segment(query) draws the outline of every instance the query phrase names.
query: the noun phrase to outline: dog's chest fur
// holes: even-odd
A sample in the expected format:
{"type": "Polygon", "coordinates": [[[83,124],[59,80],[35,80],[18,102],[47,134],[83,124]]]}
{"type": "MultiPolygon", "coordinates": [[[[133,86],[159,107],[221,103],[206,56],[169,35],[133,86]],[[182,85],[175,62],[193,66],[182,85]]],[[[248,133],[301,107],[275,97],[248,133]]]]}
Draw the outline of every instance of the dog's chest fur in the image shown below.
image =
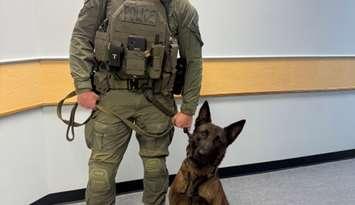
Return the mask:
{"type": "Polygon", "coordinates": [[[210,179],[216,176],[216,172],[217,168],[215,167],[208,166],[200,168],[197,168],[194,164],[194,163],[187,159],[185,159],[181,167],[181,172],[184,177],[186,184],[186,189],[185,193],[189,196],[197,195],[199,190],[198,189],[202,184],[206,182],[210,179]]]}
{"type": "Polygon", "coordinates": [[[199,168],[195,166],[193,162],[192,162],[187,159],[185,159],[171,187],[171,193],[175,193],[175,199],[174,204],[181,205],[208,205],[212,204],[215,199],[216,194],[223,197],[225,200],[222,205],[227,205],[228,203],[224,196],[224,192],[219,179],[216,174],[217,170],[217,167],[205,167],[199,168]]]}

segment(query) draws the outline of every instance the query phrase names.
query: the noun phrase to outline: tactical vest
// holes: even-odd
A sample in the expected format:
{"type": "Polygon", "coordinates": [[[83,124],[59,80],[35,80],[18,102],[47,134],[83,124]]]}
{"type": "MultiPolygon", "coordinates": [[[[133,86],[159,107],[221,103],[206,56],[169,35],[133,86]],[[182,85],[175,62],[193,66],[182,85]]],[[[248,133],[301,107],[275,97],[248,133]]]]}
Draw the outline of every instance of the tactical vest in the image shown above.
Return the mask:
{"type": "Polygon", "coordinates": [[[95,56],[98,61],[104,64],[121,79],[127,80],[130,79],[149,79],[154,80],[156,84],[159,84],[161,91],[166,94],[172,91],[174,85],[178,48],[177,40],[173,38],[169,29],[168,20],[166,9],[160,0],[123,0],[117,9],[112,12],[100,27],[96,34],[95,43],[95,56]]]}

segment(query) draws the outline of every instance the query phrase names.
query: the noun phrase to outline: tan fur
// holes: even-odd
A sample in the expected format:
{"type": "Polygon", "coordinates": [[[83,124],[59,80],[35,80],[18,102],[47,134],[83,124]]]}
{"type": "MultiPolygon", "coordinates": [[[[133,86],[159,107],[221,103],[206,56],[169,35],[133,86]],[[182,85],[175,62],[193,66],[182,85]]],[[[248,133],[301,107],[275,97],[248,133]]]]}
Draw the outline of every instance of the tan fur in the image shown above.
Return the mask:
{"type": "Polygon", "coordinates": [[[222,128],[212,123],[208,102],[206,101],[202,106],[195,122],[195,130],[191,135],[187,130],[183,131],[189,136],[189,143],[186,150],[187,152],[187,157],[184,161],[176,177],[171,186],[169,197],[170,205],[229,205],[221,183],[217,175],[217,169],[224,157],[228,146],[234,142],[241,132],[245,124],[246,120],[242,120],[234,123],[224,128],[222,128]]]}
{"type": "Polygon", "coordinates": [[[216,168],[211,167],[207,168],[199,169],[193,166],[193,164],[186,159],[183,163],[173,182],[169,193],[169,197],[170,205],[229,205],[221,183],[216,173],[216,168]],[[197,178],[200,177],[205,177],[207,181],[203,181],[197,188],[198,192],[196,197],[195,195],[192,200],[187,194],[188,190],[189,184],[191,184],[191,179],[197,178]]]}

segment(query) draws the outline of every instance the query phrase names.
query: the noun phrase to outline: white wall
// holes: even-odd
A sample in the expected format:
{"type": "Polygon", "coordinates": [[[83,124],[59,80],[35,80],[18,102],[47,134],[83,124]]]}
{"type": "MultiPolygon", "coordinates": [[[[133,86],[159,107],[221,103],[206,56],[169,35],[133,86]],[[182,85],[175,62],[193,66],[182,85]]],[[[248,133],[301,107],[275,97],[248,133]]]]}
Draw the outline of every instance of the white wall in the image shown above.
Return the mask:
{"type": "MultiPolygon", "coordinates": [[[[355,55],[355,42],[353,38],[355,34],[355,1],[351,0],[227,0],[190,0],[200,12],[200,23],[202,35],[205,42],[204,57],[244,57],[277,56],[342,56],[355,55]]],[[[19,58],[67,58],[69,50],[69,41],[75,20],[84,0],[64,0],[60,1],[50,0],[31,0],[25,1],[15,0],[11,1],[5,0],[0,0],[0,17],[1,33],[0,44],[2,48],[0,52],[0,62],[10,61],[19,58]]]]}
{"type": "Polygon", "coordinates": [[[40,30],[38,26],[38,20],[37,15],[39,7],[36,3],[36,0],[13,0],[9,1],[5,0],[0,0],[0,43],[1,47],[0,52],[0,62],[4,60],[10,60],[20,58],[35,57],[40,56],[39,49],[40,37],[39,39],[40,30]]]}
{"type": "Polygon", "coordinates": [[[355,41],[352,39],[355,34],[355,1],[351,0],[207,0],[191,0],[199,10],[202,34],[205,42],[205,57],[224,56],[237,57],[268,56],[312,56],[355,55],[355,41]]]}
{"type": "MultiPolygon", "coordinates": [[[[201,104],[204,99],[209,100],[214,123],[224,126],[243,118],[248,121],[240,137],[229,149],[221,167],[232,166],[277,160],[351,149],[355,149],[355,138],[353,130],[355,111],[355,91],[338,92],[293,94],[267,95],[223,97],[210,97],[201,99],[201,104]]],[[[20,205],[35,201],[46,194],[82,188],[86,187],[87,175],[87,163],[89,152],[84,143],[82,129],[77,130],[77,139],[72,143],[65,141],[65,126],[57,119],[54,106],[5,117],[0,119],[0,139],[3,145],[0,154],[1,167],[0,172],[0,191],[3,204],[20,205]]],[[[119,171],[118,181],[125,181],[143,178],[142,165],[139,158],[137,141],[133,137],[119,171]]],[[[171,154],[167,161],[171,174],[176,172],[185,156],[186,136],[179,130],[176,134],[170,148],[171,154]]],[[[83,119],[88,113],[80,109],[78,118],[83,119]]],[[[65,113],[69,114],[69,107],[65,107],[65,113]]]]}
{"type": "Polygon", "coordinates": [[[43,132],[43,128],[45,125],[41,110],[28,111],[30,112],[21,113],[10,117],[0,118],[0,139],[1,143],[0,156],[0,192],[1,204],[18,205],[28,204],[48,194],[48,172],[46,160],[47,160],[47,153],[46,136],[43,132]]]}
{"type": "Polygon", "coordinates": [[[79,11],[83,4],[83,0],[63,0],[59,1],[53,0],[36,0],[39,4],[41,9],[40,9],[38,17],[38,21],[40,25],[40,32],[41,36],[40,45],[40,56],[43,58],[60,57],[64,57],[68,56],[71,34],[76,20],[78,15],[79,11]]]}

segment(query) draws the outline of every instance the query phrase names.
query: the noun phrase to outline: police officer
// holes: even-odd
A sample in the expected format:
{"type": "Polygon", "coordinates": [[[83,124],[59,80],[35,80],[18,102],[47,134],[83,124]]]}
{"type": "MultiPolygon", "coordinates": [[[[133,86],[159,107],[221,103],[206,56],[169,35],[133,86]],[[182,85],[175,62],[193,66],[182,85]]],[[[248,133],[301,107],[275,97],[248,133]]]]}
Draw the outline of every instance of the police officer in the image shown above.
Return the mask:
{"type": "Polygon", "coordinates": [[[201,84],[202,70],[201,48],[203,44],[201,40],[198,24],[198,13],[188,0],[86,0],[77,20],[72,36],[70,48],[70,67],[79,103],[83,107],[95,110],[85,129],[85,137],[87,145],[92,151],[89,162],[89,178],[86,194],[86,202],[90,205],[98,205],[115,204],[115,176],[128,144],[131,136],[132,129],[120,119],[94,108],[99,105],[124,118],[129,120],[152,135],[136,134],[140,146],[139,154],[142,159],[144,168],[144,185],[143,202],[147,205],[160,205],[165,203],[165,197],[168,186],[168,172],[166,166],[166,160],[173,133],[172,124],[179,128],[189,128],[198,103],[201,84]],[[169,110],[176,111],[171,85],[174,78],[176,61],[177,47],[181,57],[185,58],[187,65],[182,95],[182,105],[179,111],[173,117],[169,116],[148,100],[144,94],[147,90],[155,95],[156,99],[169,110]],[[103,13],[105,18],[100,18],[103,13]]]}

